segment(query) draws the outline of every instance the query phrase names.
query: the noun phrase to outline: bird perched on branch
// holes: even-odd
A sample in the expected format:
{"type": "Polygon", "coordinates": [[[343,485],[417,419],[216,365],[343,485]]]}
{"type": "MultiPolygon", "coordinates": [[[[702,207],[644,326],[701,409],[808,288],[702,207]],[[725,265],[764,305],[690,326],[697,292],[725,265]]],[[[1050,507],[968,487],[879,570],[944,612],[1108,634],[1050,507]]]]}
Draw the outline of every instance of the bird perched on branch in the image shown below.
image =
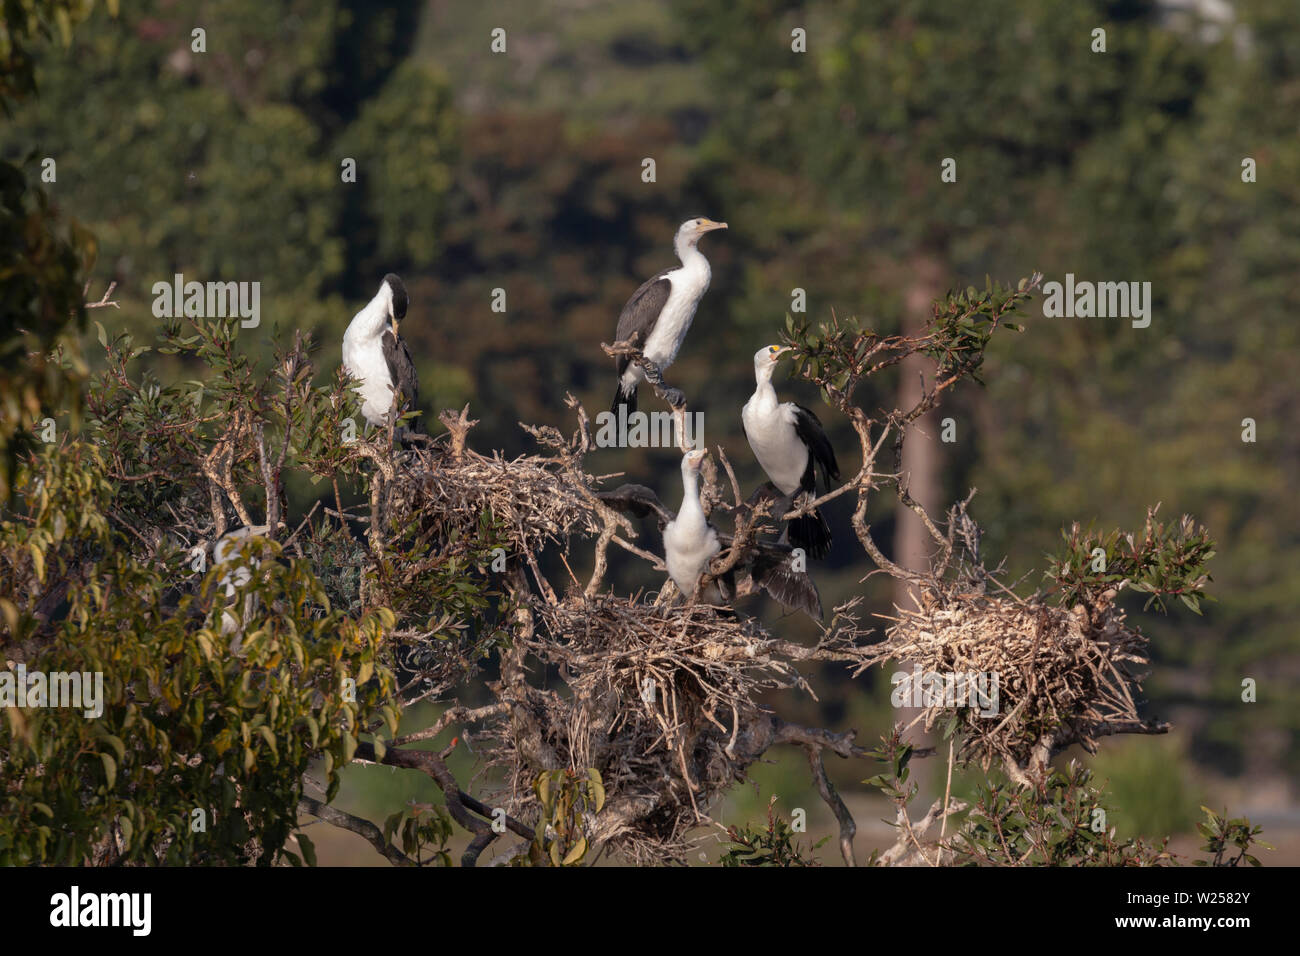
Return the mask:
{"type": "MultiPolygon", "coordinates": [[[[699,302],[709,285],[711,274],[709,263],[697,246],[699,239],[707,232],[727,228],[727,224],[698,216],[681,224],[675,236],[674,249],[681,263],[680,267],[660,272],[640,286],[624,306],[617,325],[616,340],[628,342],[640,348],[644,357],[655,364],[661,372],[674,361],[695,315],[699,302]]],[[[637,410],[637,386],[645,377],[642,369],[624,355],[617,358],[618,381],[611,409],[617,417],[621,405],[626,405],[629,414],[637,410]]],[[[680,405],[685,400],[680,390],[664,387],[672,405],[680,405]]]]}
{"type": "Polygon", "coordinates": [[[344,370],[361,383],[356,390],[362,400],[362,412],[367,421],[374,426],[387,425],[393,408],[394,394],[398,395],[398,415],[414,408],[418,398],[417,374],[408,347],[399,335],[399,325],[406,315],[408,304],[407,292],[400,278],[392,273],[385,276],[377,294],[351,321],[343,337],[342,358],[344,370]]]}
{"type": "MultiPolygon", "coordinates": [[[[694,595],[699,578],[708,568],[710,561],[722,548],[717,530],[707,520],[699,499],[699,474],[707,450],[698,449],[685,453],[681,464],[683,499],[677,514],[663,529],[663,539],[668,573],[684,596],[689,599],[694,595]]],[[[723,597],[717,581],[705,588],[703,599],[710,604],[723,604],[723,597]]]]}
{"type": "MultiPolygon", "coordinates": [[[[664,538],[665,560],[671,578],[685,597],[691,597],[701,576],[707,572],[712,558],[733,545],[733,538],[719,531],[705,517],[699,499],[699,473],[706,451],[696,450],[686,454],[682,459],[683,505],[676,515],[665,507],[651,489],[639,484],[626,484],[598,495],[605,503],[625,513],[642,518],[655,515],[664,538]]],[[[786,607],[803,611],[816,620],[822,620],[822,610],[818,590],[805,570],[795,570],[792,548],[771,541],[755,541],[732,569],[707,586],[702,596],[705,603],[726,604],[738,596],[738,586],[744,575],[786,607]]]]}
{"type": "MultiPolygon", "coordinates": [[[[833,449],[820,422],[811,410],[792,402],[780,403],[771,381],[777,363],[789,347],[772,345],[758,351],[753,358],[757,388],[742,409],[742,422],[746,437],[757,459],[773,484],[792,503],[800,490],[816,497],[816,471],[819,467],[826,487],[840,476],[833,449]]],[[[812,557],[823,558],[828,554],[831,541],[830,529],[818,510],[791,520],[782,538],[803,549],[812,557]]]]}

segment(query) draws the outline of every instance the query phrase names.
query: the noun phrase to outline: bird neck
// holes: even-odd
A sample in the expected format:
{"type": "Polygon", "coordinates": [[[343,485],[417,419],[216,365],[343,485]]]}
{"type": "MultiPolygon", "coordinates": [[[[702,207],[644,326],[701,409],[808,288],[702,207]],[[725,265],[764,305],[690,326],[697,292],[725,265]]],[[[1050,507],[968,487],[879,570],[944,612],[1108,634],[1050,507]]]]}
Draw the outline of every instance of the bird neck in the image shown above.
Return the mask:
{"type": "Polygon", "coordinates": [[[701,524],[705,523],[703,511],[699,500],[699,484],[698,473],[692,470],[683,468],[683,486],[684,492],[682,504],[678,515],[679,519],[685,518],[692,523],[701,524]]]}
{"type": "Polygon", "coordinates": [[[756,386],[753,396],[753,402],[759,406],[768,407],[774,407],[777,403],[777,398],[775,390],[771,382],[773,371],[772,366],[765,369],[756,369],[756,386]]]}
{"type": "Polygon", "coordinates": [[[684,267],[698,266],[702,265],[707,268],[707,261],[697,247],[698,237],[682,237],[675,240],[675,252],[684,267]]]}
{"type": "Polygon", "coordinates": [[[391,290],[385,284],[375,296],[354,318],[350,331],[355,330],[354,334],[366,338],[378,337],[389,327],[391,310],[391,290]]]}

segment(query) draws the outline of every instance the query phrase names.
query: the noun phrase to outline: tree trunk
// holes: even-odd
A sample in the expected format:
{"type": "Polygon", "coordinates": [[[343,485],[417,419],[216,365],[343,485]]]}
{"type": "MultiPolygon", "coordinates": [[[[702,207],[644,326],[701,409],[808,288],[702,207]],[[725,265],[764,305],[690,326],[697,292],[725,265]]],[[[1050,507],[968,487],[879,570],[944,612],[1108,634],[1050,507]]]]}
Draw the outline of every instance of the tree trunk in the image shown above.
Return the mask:
{"type": "MultiPolygon", "coordinates": [[[[934,517],[942,506],[941,453],[939,442],[938,416],[932,412],[919,418],[908,431],[901,464],[912,497],[934,517]]],[[[932,303],[943,291],[943,268],[938,259],[923,253],[913,257],[908,268],[912,278],[905,295],[902,330],[905,335],[920,335],[932,313],[932,303]]],[[[904,568],[919,570],[927,568],[929,555],[935,550],[935,545],[920,519],[913,511],[900,504],[897,510],[893,560],[904,568]]],[[[907,411],[922,398],[922,375],[928,384],[933,384],[935,367],[932,359],[915,353],[902,362],[897,408],[907,411]]],[[[895,601],[899,606],[908,607],[915,603],[907,582],[899,580],[895,586],[895,601]]]]}
{"type": "MultiPolygon", "coordinates": [[[[916,420],[907,433],[900,465],[912,497],[933,517],[941,504],[942,489],[938,423],[938,416],[931,412],[916,420]]],[[[909,263],[910,282],[904,295],[903,335],[920,335],[932,313],[932,303],[941,294],[944,271],[939,260],[925,253],[917,253],[909,263]]],[[[893,561],[907,569],[922,570],[928,567],[929,556],[935,549],[935,544],[918,515],[900,502],[897,508],[893,561]]],[[[902,362],[897,408],[907,412],[922,398],[922,375],[927,384],[933,385],[935,367],[932,360],[922,354],[913,354],[902,362]]],[[[915,599],[908,581],[896,579],[894,585],[894,603],[900,607],[915,607],[915,599]]],[[[904,735],[904,739],[915,747],[936,745],[918,724],[904,735]]],[[[899,710],[897,719],[906,726],[921,713],[918,708],[906,707],[899,710]]],[[[921,795],[930,800],[923,781],[921,795]]],[[[911,662],[898,662],[910,671],[911,662]]]]}

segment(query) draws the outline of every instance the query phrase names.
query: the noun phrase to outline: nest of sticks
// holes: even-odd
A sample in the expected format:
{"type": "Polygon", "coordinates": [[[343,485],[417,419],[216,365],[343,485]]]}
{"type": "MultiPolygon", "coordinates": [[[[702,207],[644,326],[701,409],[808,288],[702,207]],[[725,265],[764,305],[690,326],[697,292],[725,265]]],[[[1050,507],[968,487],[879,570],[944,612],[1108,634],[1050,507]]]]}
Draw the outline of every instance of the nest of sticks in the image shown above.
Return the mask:
{"type": "Polygon", "coordinates": [[[536,555],[549,543],[559,542],[573,532],[597,533],[601,527],[599,516],[589,500],[564,471],[565,461],[531,454],[507,460],[497,455],[487,457],[468,449],[427,451],[416,448],[403,453],[406,457],[384,513],[394,525],[434,515],[445,530],[457,529],[471,534],[484,514],[490,516],[520,555],[536,555]]]}
{"type": "Polygon", "coordinates": [[[1076,741],[1095,752],[1096,738],[1140,723],[1134,698],[1148,663],[1146,637],[1126,625],[1124,613],[1107,601],[1098,607],[1065,609],[1006,596],[961,594],[932,587],[921,593],[919,609],[901,610],[862,667],[891,660],[901,663],[910,678],[901,684],[908,702],[916,673],[923,672],[921,721],[928,730],[943,718],[957,723],[953,729],[964,731],[960,754],[963,760],[978,760],[984,769],[999,760],[1013,778],[1022,779],[1025,767],[1045,764],[1051,754],[1076,741]],[[978,674],[997,679],[984,685],[996,691],[996,713],[989,714],[986,698],[968,698],[967,706],[937,701],[932,694],[943,689],[942,679],[959,674],[978,674]]]}
{"type": "MultiPolygon", "coordinates": [[[[754,702],[766,690],[796,687],[813,693],[789,660],[772,651],[773,643],[759,623],[698,604],[655,605],[639,599],[601,595],[591,600],[574,593],[559,603],[533,602],[538,628],[526,648],[530,654],[559,668],[570,694],[534,691],[529,719],[551,762],[581,773],[594,766],[601,773],[609,802],[597,820],[595,838],[632,863],[681,862],[694,845],[687,833],[706,822],[709,805],[738,781],[771,743],[773,716],[754,702]]],[[[530,784],[543,767],[519,746],[519,735],[498,727],[499,759],[508,769],[508,788],[521,815],[534,818],[537,810],[530,784]]]]}

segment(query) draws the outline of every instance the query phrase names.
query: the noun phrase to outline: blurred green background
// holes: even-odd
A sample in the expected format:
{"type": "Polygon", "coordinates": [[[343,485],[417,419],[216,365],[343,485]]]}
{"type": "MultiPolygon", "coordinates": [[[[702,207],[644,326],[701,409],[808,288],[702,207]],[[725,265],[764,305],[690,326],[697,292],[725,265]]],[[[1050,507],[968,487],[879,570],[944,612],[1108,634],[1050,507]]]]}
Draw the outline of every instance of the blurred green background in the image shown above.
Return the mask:
{"type": "MultiPolygon", "coordinates": [[[[706,443],[724,446],[748,489],[761,477],[739,429],[739,409],[752,389],[752,352],[778,338],[798,287],[814,321],[848,313],[886,330],[914,328],[945,289],[1043,272],[1047,280],[1150,281],[1154,319],[1142,330],[1121,319],[1045,318],[1035,300],[1022,335],[995,339],[980,387],[954,393],[938,413],[956,422],[956,442],[942,443],[932,421],[913,478],[940,509],[974,486],[986,553],[1032,590],[1063,524],[1135,527],[1157,501],[1164,517],[1195,513],[1220,544],[1203,618],[1181,608],[1140,618],[1154,645],[1144,713],[1174,721],[1169,738],[1107,741],[1092,763],[1109,786],[1121,835],[1185,833],[1203,801],[1251,816],[1279,848],[1266,861],[1299,863],[1300,599],[1300,357],[1300,13],[1293,0],[983,0],[640,2],[549,0],[367,2],[330,0],[126,1],[117,19],[101,11],[37,62],[38,96],[0,126],[4,156],[57,162],[54,198],[99,237],[92,299],[112,280],[121,306],[93,317],[152,339],[152,283],[172,278],[261,281],[263,328],[246,332],[251,353],[285,330],[311,329],[322,342],[319,375],[333,375],[343,328],[389,270],[405,277],[412,309],[402,329],[418,362],[425,415],[469,402],[478,449],[531,450],[518,421],[572,426],[563,395],[572,390],[593,414],[608,407],[613,365],[603,354],[624,300],[647,275],[671,264],[675,225],[697,214],[731,223],[702,243],[715,275],[671,380],[705,416],[706,443]],[[1241,701],[1245,678],[1258,681],[1258,702],[1241,701]],[[493,289],[506,290],[507,312],[491,311],[493,289]],[[940,181],[944,159],[956,159],[956,182],[940,181]],[[655,159],[656,182],[642,181],[643,159],[655,159]],[[1241,440],[1245,418],[1256,422],[1257,441],[1241,440]],[[505,30],[505,53],[490,50],[495,29],[505,30]],[[341,177],[345,159],[356,160],[356,182],[341,177]],[[192,51],[193,30],[203,29],[206,52],[192,51]]],[[[886,680],[829,670],[810,674],[820,698],[773,701],[781,716],[876,738],[893,718],[886,680]]],[[[777,754],[715,814],[725,823],[757,820],[773,792],[782,811],[808,807],[814,840],[830,830],[800,753],[777,754]]],[[[845,499],[828,509],[840,540],[817,578],[827,607],[857,593],[886,613],[894,596],[851,539],[845,499]]],[[[681,499],[677,456],[668,449],[596,452],[589,466],[653,486],[674,506],[681,499]]],[[[350,768],[343,805],[378,815],[398,794],[434,800],[426,781],[386,769],[350,768]]],[[[877,768],[834,761],[830,769],[863,823],[868,847],[890,840],[861,781],[877,768]]],[[[781,393],[820,410],[848,475],[859,466],[852,432],[803,387],[778,380],[781,393]]],[[[379,862],[359,838],[319,835],[323,862],[379,862]]],[[[779,633],[810,641],[812,625],[752,599],[746,606],[779,633]]],[[[614,567],[616,588],[657,587],[658,581],[632,558],[614,567]]],[[[902,549],[905,533],[884,501],[872,519],[885,544],[902,549]]],[[[891,405],[908,380],[885,376],[860,398],[891,405]]],[[[160,378],[184,373],[158,359],[160,378]]],[[[941,789],[944,766],[924,767],[941,789]]],[[[431,719],[413,711],[404,731],[431,719]]]]}

